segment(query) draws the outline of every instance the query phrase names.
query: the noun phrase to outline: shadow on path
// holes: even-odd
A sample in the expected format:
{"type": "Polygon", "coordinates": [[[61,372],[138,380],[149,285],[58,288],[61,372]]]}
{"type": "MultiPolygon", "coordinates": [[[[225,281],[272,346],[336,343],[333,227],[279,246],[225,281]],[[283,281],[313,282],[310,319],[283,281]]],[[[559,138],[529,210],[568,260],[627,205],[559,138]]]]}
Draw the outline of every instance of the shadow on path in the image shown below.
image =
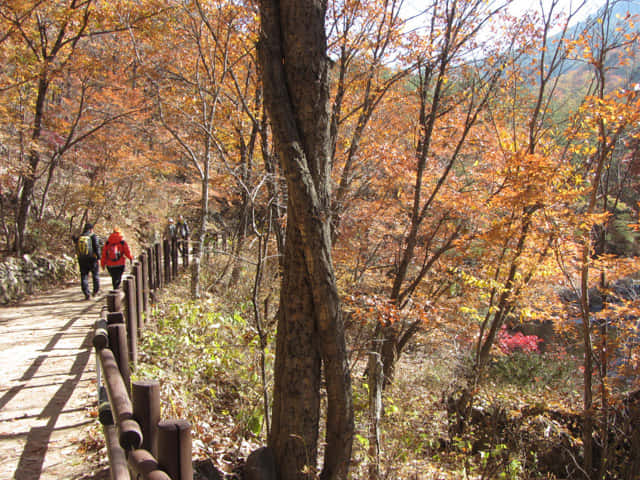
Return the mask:
{"type": "Polygon", "coordinates": [[[48,444],[56,423],[66,404],[80,380],[90,358],[92,333],[90,331],[80,347],[86,349],[78,355],[71,369],[71,373],[74,377],[65,381],[50,400],[42,412],[41,418],[48,418],[46,426],[32,428],[27,436],[26,443],[15,472],[15,480],[29,480],[33,471],[41,472],[44,461],[44,453],[46,453],[48,444]],[[27,472],[24,476],[21,472],[27,472]]]}
{"type": "Polygon", "coordinates": [[[17,480],[31,480],[39,478],[80,478],[80,471],[89,467],[79,458],[70,458],[70,454],[80,458],[77,444],[86,434],[87,427],[96,420],[89,417],[87,409],[95,405],[95,368],[90,362],[92,351],[93,323],[98,318],[100,302],[77,301],[81,294],[76,287],[45,295],[11,308],[0,308],[0,369],[3,373],[0,385],[0,478],[13,478],[17,480]]]}

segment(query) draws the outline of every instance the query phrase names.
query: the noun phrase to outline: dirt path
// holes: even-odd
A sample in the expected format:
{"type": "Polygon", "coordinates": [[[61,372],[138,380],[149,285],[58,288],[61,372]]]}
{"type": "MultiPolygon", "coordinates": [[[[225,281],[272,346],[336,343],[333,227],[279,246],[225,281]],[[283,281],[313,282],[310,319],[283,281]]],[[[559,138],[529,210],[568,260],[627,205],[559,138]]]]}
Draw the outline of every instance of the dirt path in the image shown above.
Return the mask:
{"type": "MultiPolygon", "coordinates": [[[[97,420],[91,416],[96,404],[96,380],[95,357],[92,347],[93,326],[104,303],[103,297],[85,301],[79,285],[75,285],[32,298],[14,307],[0,307],[0,479],[32,480],[37,479],[96,479],[108,478],[108,474],[96,464],[95,454],[92,459],[83,452],[83,440],[87,438],[91,427],[95,430],[97,420]]],[[[107,278],[101,278],[101,284],[106,292],[107,278]]]]}

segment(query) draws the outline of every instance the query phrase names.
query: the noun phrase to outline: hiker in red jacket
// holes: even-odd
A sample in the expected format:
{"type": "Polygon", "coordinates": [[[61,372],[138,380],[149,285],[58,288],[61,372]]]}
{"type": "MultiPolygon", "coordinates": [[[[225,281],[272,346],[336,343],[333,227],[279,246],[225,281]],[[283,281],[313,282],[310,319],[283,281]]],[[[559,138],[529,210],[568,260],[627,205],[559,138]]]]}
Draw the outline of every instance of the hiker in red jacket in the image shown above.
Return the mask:
{"type": "Polygon", "coordinates": [[[115,227],[112,234],[109,237],[102,251],[101,262],[100,262],[103,269],[106,267],[112,279],[113,290],[116,290],[120,286],[121,278],[125,268],[126,259],[133,260],[129,247],[122,235],[118,227],[115,227]]]}

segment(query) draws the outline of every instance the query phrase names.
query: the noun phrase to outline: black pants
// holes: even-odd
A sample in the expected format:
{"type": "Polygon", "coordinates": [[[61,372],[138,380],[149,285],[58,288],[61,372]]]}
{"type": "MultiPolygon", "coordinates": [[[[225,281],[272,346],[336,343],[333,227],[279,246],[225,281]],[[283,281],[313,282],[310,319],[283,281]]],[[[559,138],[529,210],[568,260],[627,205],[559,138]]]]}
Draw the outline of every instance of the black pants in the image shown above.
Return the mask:
{"type": "Polygon", "coordinates": [[[112,281],[113,290],[116,290],[120,285],[122,276],[125,269],[124,265],[119,266],[107,266],[107,270],[108,270],[111,277],[112,281]]]}
{"type": "Polygon", "coordinates": [[[89,283],[89,272],[92,275],[93,291],[94,294],[98,292],[100,287],[99,282],[99,266],[97,261],[90,262],[79,262],[80,273],[81,279],[81,288],[86,298],[90,296],[89,283]]]}

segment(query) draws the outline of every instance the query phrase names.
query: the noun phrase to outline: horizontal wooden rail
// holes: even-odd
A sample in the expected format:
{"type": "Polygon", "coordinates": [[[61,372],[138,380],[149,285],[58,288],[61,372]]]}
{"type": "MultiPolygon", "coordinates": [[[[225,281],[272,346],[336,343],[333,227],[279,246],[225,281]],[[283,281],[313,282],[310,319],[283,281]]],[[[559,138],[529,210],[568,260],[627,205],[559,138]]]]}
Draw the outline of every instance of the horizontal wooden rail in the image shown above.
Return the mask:
{"type": "Polygon", "coordinates": [[[111,480],[130,480],[130,475],[127,466],[126,453],[119,443],[116,428],[113,424],[110,425],[103,425],[103,432],[105,436],[105,440],[111,473],[111,480]]]}
{"type": "Polygon", "coordinates": [[[132,267],[132,274],[126,276],[123,282],[124,292],[119,289],[108,292],[105,306],[97,322],[93,342],[97,357],[98,395],[98,416],[103,428],[112,480],[130,479],[132,471],[136,480],[193,480],[190,424],[183,420],[160,421],[159,383],[152,381],[142,381],[130,383],[130,363],[135,367],[137,358],[137,343],[148,313],[149,305],[159,289],[177,276],[180,257],[183,269],[189,264],[189,247],[179,249],[175,238],[172,242],[165,240],[161,249],[159,243],[145,250],[132,267]],[[159,254],[165,252],[164,260],[159,254]]]}
{"type": "Polygon", "coordinates": [[[113,353],[110,349],[104,348],[99,351],[99,356],[105,382],[110,405],[112,406],[113,417],[119,433],[120,445],[127,450],[138,448],[142,445],[142,435],[140,427],[133,419],[133,409],[125,383],[121,375],[113,353]]]}
{"type": "Polygon", "coordinates": [[[134,474],[141,475],[143,480],[171,480],[168,474],[161,470],[160,469],[157,460],[146,450],[139,449],[130,452],[128,460],[129,465],[134,474]]]}

